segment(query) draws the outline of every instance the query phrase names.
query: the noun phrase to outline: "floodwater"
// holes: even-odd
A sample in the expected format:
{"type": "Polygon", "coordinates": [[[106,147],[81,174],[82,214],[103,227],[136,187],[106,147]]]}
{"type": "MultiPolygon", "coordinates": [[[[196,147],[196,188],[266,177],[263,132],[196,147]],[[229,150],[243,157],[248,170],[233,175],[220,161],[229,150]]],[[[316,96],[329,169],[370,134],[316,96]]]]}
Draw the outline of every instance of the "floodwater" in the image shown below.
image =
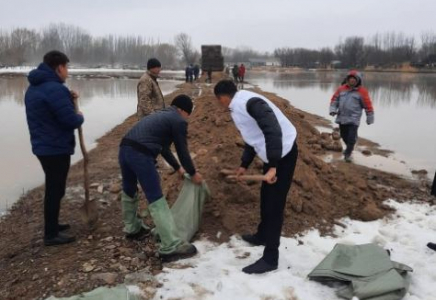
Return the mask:
{"type": "MultiPolygon", "coordinates": [[[[426,169],[431,179],[436,169],[436,74],[366,73],[364,75],[363,83],[367,87],[375,109],[375,124],[368,126],[365,122],[365,113],[363,116],[358,135],[378,143],[384,148],[395,152],[389,159],[384,161],[379,157],[366,158],[356,152],[355,162],[372,166],[380,166],[386,170],[404,175],[414,169],[426,169]]],[[[266,91],[273,92],[289,101],[294,106],[305,111],[333,120],[328,113],[330,99],[346,74],[345,72],[326,72],[307,71],[292,73],[248,73],[246,80],[266,91]]]]}
{"type": "MultiPolygon", "coordinates": [[[[8,208],[25,192],[43,183],[44,175],[37,159],[31,152],[30,140],[26,120],[24,102],[24,96],[28,83],[26,77],[2,77],[0,81],[0,136],[1,140],[0,155],[0,213],[8,208]]],[[[137,79],[88,79],[70,78],[67,83],[68,87],[78,92],[80,96],[80,108],[86,118],[83,128],[87,148],[92,149],[96,144],[96,140],[136,111],[137,95],[136,96],[137,79]]],[[[175,90],[180,81],[172,80],[161,80],[160,85],[163,93],[167,94],[175,90]]],[[[77,142],[76,153],[71,160],[75,162],[81,159],[80,149],[77,142]]]]}

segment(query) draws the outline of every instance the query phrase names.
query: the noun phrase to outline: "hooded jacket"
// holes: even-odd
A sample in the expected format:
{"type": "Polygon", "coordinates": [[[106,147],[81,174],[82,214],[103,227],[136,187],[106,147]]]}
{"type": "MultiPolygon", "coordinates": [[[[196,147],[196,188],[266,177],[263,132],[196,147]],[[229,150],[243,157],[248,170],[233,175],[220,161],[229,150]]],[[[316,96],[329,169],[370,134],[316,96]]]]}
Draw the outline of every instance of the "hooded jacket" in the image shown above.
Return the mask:
{"type": "Polygon", "coordinates": [[[38,156],[59,155],[70,155],[74,154],[75,142],[74,130],[82,125],[84,121],[83,115],[76,114],[70,91],[63,83],[55,71],[42,62],[37,68],[29,73],[28,78],[30,85],[26,92],[25,97],[26,116],[29,130],[33,153],[38,156]]]}
{"type": "Polygon", "coordinates": [[[344,125],[351,124],[359,126],[363,108],[366,112],[367,118],[367,123],[370,124],[374,123],[374,110],[367,89],[362,86],[362,79],[360,74],[355,71],[350,71],[346,77],[354,76],[357,80],[357,84],[355,87],[351,87],[346,83],[339,87],[331,98],[330,107],[330,113],[337,113],[336,123],[344,125]]]}

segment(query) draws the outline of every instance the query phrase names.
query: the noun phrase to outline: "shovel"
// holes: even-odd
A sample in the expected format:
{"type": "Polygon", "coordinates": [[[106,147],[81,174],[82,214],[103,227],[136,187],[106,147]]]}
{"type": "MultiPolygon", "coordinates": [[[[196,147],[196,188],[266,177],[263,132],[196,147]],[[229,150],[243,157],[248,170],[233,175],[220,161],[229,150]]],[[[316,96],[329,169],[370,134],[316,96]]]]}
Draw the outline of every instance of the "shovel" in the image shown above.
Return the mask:
{"type": "Polygon", "coordinates": [[[227,179],[236,179],[250,181],[263,181],[265,180],[265,176],[263,175],[240,175],[238,178],[236,175],[236,171],[225,169],[224,169],[220,171],[221,174],[226,176],[227,179]]]}
{"type": "MultiPolygon", "coordinates": [[[[82,127],[78,127],[80,147],[83,156],[84,176],[85,201],[79,212],[83,221],[88,224],[89,227],[93,228],[96,224],[98,220],[98,209],[96,201],[90,201],[90,183],[88,169],[88,165],[89,159],[84,140],[82,127]]],[[[73,100],[76,112],[79,111],[77,98],[73,97],[73,100]]]]}

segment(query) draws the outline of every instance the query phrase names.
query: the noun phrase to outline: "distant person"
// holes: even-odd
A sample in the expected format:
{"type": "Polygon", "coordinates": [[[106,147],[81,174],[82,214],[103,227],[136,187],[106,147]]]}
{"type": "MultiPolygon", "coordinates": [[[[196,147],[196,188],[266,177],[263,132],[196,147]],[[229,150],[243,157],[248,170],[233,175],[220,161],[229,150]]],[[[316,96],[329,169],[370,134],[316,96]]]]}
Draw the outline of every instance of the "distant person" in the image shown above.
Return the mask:
{"type": "Polygon", "coordinates": [[[207,72],[207,81],[208,83],[212,83],[212,68],[209,68],[207,72]]]}
{"type": "Polygon", "coordinates": [[[29,73],[28,78],[30,85],[25,94],[25,103],[27,120],[33,152],[41,163],[45,176],[44,217],[44,245],[49,246],[71,243],[76,238],[63,232],[71,227],[67,224],[59,224],[60,203],[65,194],[67,177],[69,171],[71,157],[74,153],[75,143],[74,130],[80,127],[84,122],[84,118],[81,112],[76,112],[73,102],[78,98],[78,94],[68,89],[64,84],[68,76],[68,67],[69,59],[64,53],[57,51],[51,51],[44,55],[43,62],[37,68],[29,73]]]}
{"type": "Polygon", "coordinates": [[[292,181],[298,155],[296,140],[297,134],[296,129],[286,116],[269,100],[263,96],[250,91],[242,90],[237,91],[235,83],[229,79],[218,82],[214,89],[215,96],[222,105],[230,110],[231,116],[242,137],[246,144],[241,159],[241,164],[236,172],[237,176],[243,175],[257,154],[264,163],[263,167],[264,179],[261,187],[260,196],[261,220],[256,233],[242,235],[242,239],[253,245],[264,245],[263,257],[246,267],[242,271],[249,274],[258,274],[268,272],[278,268],[280,237],[282,228],[287,197],[292,181]]]}
{"type": "Polygon", "coordinates": [[[191,83],[193,82],[194,74],[194,68],[192,64],[190,64],[189,67],[189,82],[191,83]]]}
{"type": "MultiPolygon", "coordinates": [[[[431,195],[435,196],[436,198],[436,171],[435,174],[431,190],[431,195]]],[[[427,244],[428,248],[429,248],[435,251],[436,251],[436,243],[429,243],[427,244]]]]}
{"type": "Polygon", "coordinates": [[[362,110],[366,110],[366,122],[369,126],[374,123],[374,110],[367,89],[362,86],[362,79],[360,74],[357,71],[353,70],[348,73],[345,83],[338,88],[332,97],[330,105],[330,116],[336,116],[336,121],[339,125],[340,133],[342,139],[346,145],[346,148],[344,152],[344,160],[347,162],[352,162],[352,158],[351,156],[358,137],[358,128],[360,124],[360,120],[362,115],[362,110]]]}
{"type": "Polygon", "coordinates": [[[197,81],[199,76],[200,70],[200,69],[199,65],[196,64],[193,69],[194,76],[194,80],[197,81]]]}
{"type": "Polygon", "coordinates": [[[139,81],[137,88],[137,95],[138,99],[137,110],[137,116],[139,120],[155,111],[165,108],[165,101],[157,80],[161,71],[161,63],[155,58],[150,58],[147,63],[147,72],[143,74],[139,81]]]}
{"type": "Polygon", "coordinates": [[[127,238],[140,240],[146,237],[149,231],[137,216],[139,201],[137,185],[139,181],[148,202],[148,209],[155,225],[156,230],[159,235],[160,241],[159,253],[162,260],[167,261],[184,258],[195,255],[197,251],[194,245],[183,241],[178,235],[173,217],[160,185],[160,177],[155,165],[156,158],[160,154],[182,177],[186,172],[190,175],[193,182],[199,184],[203,181],[201,174],[194,167],[187,144],[187,128],[188,124],[186,120],[192,112],[193,106],[192,99],[185,95],[178,95],[172,102],[170,107],[151,114],[142,119],[125,135],[120,144],[119,163],[121,168],[123,191],[121,199],[124,229],[127,238]],[[182,168],[170,150],[171,143],[174,143],[182,168]]]}
{"type": "Polygon", "coordinates": [[[232,74],[234,79],[234,83],[235,81],[237,84],[238,80],[239,72],[239,68],[238,68],[237,64],[235,64],[232,69],[232,74]]]}
{"type": "Polygon", "coordinates": [[[238,71],[238,74],[240,82],[243,83],[244,81],[244,80],[246,69],[244,65],[245,64],[241,64],[238,71]]]}
{"type": "Polygon", "coordinates": [[[188,65],[187,67],[186,65],[185,72],[185,82],[188,83],[190,78],[190,74],[191,70],[190,69],[190,65],[188,65]]]}

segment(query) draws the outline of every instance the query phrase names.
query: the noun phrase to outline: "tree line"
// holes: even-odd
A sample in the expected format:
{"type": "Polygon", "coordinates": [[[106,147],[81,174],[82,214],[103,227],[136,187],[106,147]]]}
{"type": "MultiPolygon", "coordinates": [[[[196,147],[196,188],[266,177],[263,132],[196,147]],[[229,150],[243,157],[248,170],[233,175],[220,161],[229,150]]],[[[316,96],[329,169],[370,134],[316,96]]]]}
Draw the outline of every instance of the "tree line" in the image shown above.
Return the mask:
{"type": "Polygon", "coordinates": [[[191,39],[187,34],[181,33],[175,36],[174,43],[163,43],[141,36],[122,36],[110,35],[99,37],[92,36],[85,30],[76,26],[61,23],[59,24],[52,24],[39,30],[24,28],[18,28],[7,31],[0,31],[0,66],[16,66],[36,64],[40,61],[45,53],[54,49],[64,52],[68,55],[72,63],[87,66],[107,66],[118,67],[126,65],[130,66],[144,66],[149,58],[157,56],[165,68],[179,68],[185,64],[196,63],[200,57],[199,52],[194,49],[191,39]]]}
{"type": "Polygon", "coordinates": [[[428,32],[422,33],[419,40],[412,36],[408,36],[403,33],[389,32],[382,34],[378,33],[366,39],[362,37],[356,36],[348,37],[341,41],[333,48],[326,47],[318,50],[303,48],[292,48],[286,47],[274,49],[274,55],[280,62],[282,66],[290,67],[323,68],[334,66],[348,68],[363,68],[369,66],[387,68],[394,68],[399,67],[406,63],[416,67],[436,67],[436,34],[432,32],[428,32]]]}
{"type": "MultiPolygon", "coordinates": [[[[187,65],[200,63],[201,54],[193,45],[191,37],[185,33],[180,33],[175,36],[173,43],[162,43],[153,39],[140,36],[121,36],[111,35],[94,37],[85,30],[77,26],[60,23],[47,26],[39,30],[23,28],[18,28],[7,31],[0,31],[0,66],[10,66],[33,65],[38,63],[46,52],[55,49],[65,52],[73,63],[85,66],[144,67],[148,58],[157,57],[165,68],[183,68],[187,65]]],[[[436,67],[436,34],[432,32],[421,33],[420,39],[400,33],[392,32],[378,33],[366,39],[358,36],[347,37],[333,48],[327,47],[319,49],[297,48],[284,47],[275,49],[273,54],[260,52],[247,47],[230,48],[222,46],[222,53],[227,63],[246,62],[254,58],[276,58],[285,67],[325,68],[330,67],[353,68],[363,68],[369,66],[395,68],[407,63],[417,67],[436,67]]]]}

